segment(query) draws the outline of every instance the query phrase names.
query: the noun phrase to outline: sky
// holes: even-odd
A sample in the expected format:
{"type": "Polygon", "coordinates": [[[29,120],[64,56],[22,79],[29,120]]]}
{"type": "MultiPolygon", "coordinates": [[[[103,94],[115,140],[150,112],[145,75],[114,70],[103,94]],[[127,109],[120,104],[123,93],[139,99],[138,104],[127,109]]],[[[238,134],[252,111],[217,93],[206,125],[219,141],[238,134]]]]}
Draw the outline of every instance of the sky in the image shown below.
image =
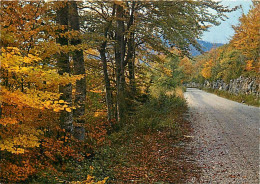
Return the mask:
{"type": "Polygon", "coordinates": [[[222,4],[226,6],[228,6],[232,8],[238,5],[242,5],[242,9],[239,9],[234,12],[229,13],[226,15],[230,18],[225,21],[221,21],[221,24],[218,26],[214,26],[208,29],[210,30],[204,33],[202,37],[202,40],[214,43],[228,43],[231,38],[234,34],[234,29],[233,31],[232,25],[237,25],[239,22],[239,18],[242,14],[243,11],[246,15],[247,14],[249,10],[251,5],[252,5],[252,1],[250,0],[222,0],[222,4]]]}

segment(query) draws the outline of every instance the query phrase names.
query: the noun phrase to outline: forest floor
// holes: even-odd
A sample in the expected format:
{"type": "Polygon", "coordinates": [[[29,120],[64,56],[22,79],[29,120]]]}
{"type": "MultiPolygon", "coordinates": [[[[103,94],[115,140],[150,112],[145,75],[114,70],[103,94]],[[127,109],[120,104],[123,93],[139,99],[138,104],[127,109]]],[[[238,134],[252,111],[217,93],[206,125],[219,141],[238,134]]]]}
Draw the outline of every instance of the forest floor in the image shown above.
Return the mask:
{"type": "Polygon", "coordinates": [[[194,158],[197,162],[201,170],[200,178],[195,181],[190,181],[187,183],[238,183],[259,184],[259,108],[242,104],[193,88],[188,88],[185,97],[188,103],[189,109],[189,119],[192,123],[193,131],[193,135],[191,143],[189,145],[189,149],[195,152],[194,158]]]}
{"type": "Polygon", "coordinates": [[[110,144],[106,146],[97,154],[95,160],[92,164],[95,169],[94,174],[102,178],[108,175],[109,179],[108,183],[155,183],[159,184],[174,183],[186,183],[187,180],[195,181],[199,177],[200,171],[194,159],[193,151],[187,148],[191,139],[192,130],[190,122],[182,115],[187,114],[187,107],[182,92],[182,97],[177,97],[169,93],[169,94],[160,96],[157,98],[152,98],[136,110],[136,114],[128,120],[128,124],[124,128],[117,132],[112,133],[109,137],[110,144]]]}

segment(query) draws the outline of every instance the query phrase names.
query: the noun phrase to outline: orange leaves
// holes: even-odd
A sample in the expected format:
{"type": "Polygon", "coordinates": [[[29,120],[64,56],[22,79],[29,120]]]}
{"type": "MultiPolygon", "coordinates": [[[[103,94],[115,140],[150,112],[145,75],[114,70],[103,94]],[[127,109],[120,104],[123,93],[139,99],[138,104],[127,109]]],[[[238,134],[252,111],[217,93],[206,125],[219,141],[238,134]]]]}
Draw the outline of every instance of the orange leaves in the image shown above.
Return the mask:
{"type": "MultiPolygon", "coordinates": [[[[177,140],[169,135],[170,131],[165,128],[163,131],[158,131],[154,132],[150,131],[146,131],[145,135],[142,133],[135,134],[129,137],[128,144],[123,144],[119,154],[122,155],[122,162],[127,164],[117,164],[114,168],[119,183],[128,183],[130,180],[134,183],[155,183],[159,181],[163,181],[166,183],[180,183],[184,182],[183,177],[187,177],[189,170],[194,167],[193,163],[189,162],[185,163],[185,159],[179,157],[182,155],[183,156],[185,152],[182,148],[178,147],[173,147],[177,140]]],[[[183,122],[182,121],[182,132],[187,123],[183,122]]],[[[184,129],[187,130],[187,127],[184,129]]]]}
{"type": "MultiPolygon", "coordinates": [[[[55,23],[53,21],[49,21],[52,17],[51,11],[48,14],[48,10],[51,5],[43,2],[38,1],[27,3],[29,2],[5,2],[7,1],[1,3],[1,18],[0,22],[2,31],[5,32],[10,33],[10,36],[14,37],[15,41],[13,40],[12,44],[21,48],[27,51],[27,49],[33,45],[37,40],[46,38],[44,34],[42,34],[43,31],[47,32],[53,36],[55,35],[55,30],[52,25],[55,23]]],[[[9,41],[4,38],[5,43],[9,41]]]]}
{"type": "Polygon", "coordinates": [[[256,3],[252,9],[251,9],[247,15],[243,15],[240,19],[240,25],[234,27],[235,33],[231,41],[231,44],[237,49],[241,51],[247,58],[246,70],[259,72],[259,58],[260,36],[260,4],[256,3]]]}
{"type": "Polygon", "coordinates": [[[44,151],[44,155],[53,161],[57,161],[57,157],[60,156],[62,156],[62,158],[67,158],[72,157],[79,160],[83,159],[81,154],[78,153],[73,147],[68,144],[65,143],[69,141],[70,141],[67,136],[65,136],[60,139],[63,139],[64,141],[48,138],[44,138],[42,145],[44,151]]]}
{"type": "Polygon", "coordinates": [[[14,118],[9,117],[5,117],[0,119],[0,124],[4,126],[9,125],[16,124],[19,122],[14,118]]]}
{"type": "Polygon", "coordinates": [[[255,61],[251,60],[247,60],[246,66],[246,70],[249,71],[256,69],[255,68],[253,65],[253,62],[255,61]]]}
{"type": "MultiPolygon", "coordinates": [[[[95,122],[90,123],[89,122],[85,128],[88,133],[87,135],[88,139],[87,142],[87,146],[91,149],[93,149],[93,147],[99,147],[103,145],[107,134],[107,130],[108,126],[109,126],[107,121],[96,120],[95,122]]],[[[96,112],[95,115],[97,115],[96,112]]]]}
{"type": "Polygon", "coordinates": [[[29,160],[24,160],[26,161],[23,161],[18,165],[7,162],[8,163],[4,163],[5,165],[0,164],[1,168],[1,172],[0,170],[1,175],[1,179],[2,178],[6,181],[8,181],[12,183],[14,182],[14,183],[22,181],[28,178],[28,177],[36,172],[36,170],[29,162],[29,160]]]}

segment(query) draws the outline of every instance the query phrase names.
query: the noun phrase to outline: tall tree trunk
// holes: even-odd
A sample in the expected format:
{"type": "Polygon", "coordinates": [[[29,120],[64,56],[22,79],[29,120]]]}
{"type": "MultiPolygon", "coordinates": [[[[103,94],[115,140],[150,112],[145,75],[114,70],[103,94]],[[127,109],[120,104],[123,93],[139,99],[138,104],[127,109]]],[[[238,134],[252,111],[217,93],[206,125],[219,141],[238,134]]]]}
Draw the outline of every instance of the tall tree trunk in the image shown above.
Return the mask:
{"type": "MultiPolygon", "coordinates": [[[[128,66],[129,76],[130,86],[131,94],[134,95],[136,91],[135,76],[135,64],[134,66],[135,58],[135,53],[134,38],[131,38],[128,45],[132,45],[130,46],[128,46],[129,51],[127,52],[131,55],[129,60],[128,61],[128,66]]],[[[133,35],[130,36],[134,37],[134,34],[132,33],[133,35]]]]}
{"type": "MultiPolygon", "coordinates": [[[[76,107],[76,108],[73,113],[76,124],[74,130],[74,137],[79,140],[84,140],[85,138],[85,127],[84,129],[85,121],[84,116],[85,112],[86,94],[86,78],[85,76],[79,80],[76,81],[76,86],[75,99],[74,103],[76,107]]],[[[78,50],[76,49],[73,53],[74,74],[76,75],[80,75],[81,74],[85,75],[85,68],[84,61],[83,50],[78,50]]],[[[74,1],[70,2],[69,1],[70,7],[69,16],[69,20],[72,30],[79,31],[80,31],[80,26],[78,10],[77,3],[74,1]]],[[[80,37],[75,39],[71,39],[71,45],[75,45],[76,46],[81,43],[80,37]]]]}
{"type": "Polygon", "coordinates": [[[136,91],[135,80],[134,64],[135,58],[135,45],[134,34],[134,30],[131,30],[132,25],[133,27],[134,21],[134,16],[135,6],[135,2],[132,2],[131,13],[129,19],[128,25],[127,26],[127,30],[131,32],[130,33],[127,45],[128,48],[127,53],[126,62],[128,65],[129,76],[131,95],[134,95],[136,91]]]}
{"type": "MultiPolygon", "coordinates": [[[[68,53],[60,53],[57,60],[58,72],[61,76],[65,73],[71,73],[69,58],[69,57],[68,53]]],[[[72,133],[73,131],[73,114],[72,112],[62,111],[60,115],[60,119],[61,127],[66,130],[66,132],[72,133]]],[[[65,85],[60,85],[59,88],[59,92],[62,93],[61,97],[59,98],[67,102],[71,105],[72,103],[72,86],[70,82],[69,84],[65,85]]],[[[68,26],[68,4],[66,3],[67,4],[63,7],[57,10],[57,15],[56,19],[58,24],[68,26]]],[[[63,36],[59,36],[57,39],[57,43],[61,44],[63,46],[68,45],[68,39],[63,36]]],[[[60,33],[68,32],[66,28],[65,30],[61,30],[60,33]]]]}
{"type": "MultiPolygon", "coordinates": [[[[101,58],[101,61],[103,66],[103,70],[105,85],[106,92],[106,96],[107,112],[108,120],[110,123],[114,116],[113,99],[111,86],[109,77],[107,68],[107,64],[106,51],[107,41],[104,41],[101,45],[99,50],[101,58]]],[[[104,35],[105,39],[107,39],[108,32],[112,24],[112,18],[107,24],[106,28],[105,26],[104,35]]],[[[115,12],[115,4],[113,7],[112,17],[114,16],[115,12]]]]}
{"type": "Polygon", "coordinates": [[[122,6],[118,5],[116,5],[116,16],[117,22],[116,37],[115,54],[116,68],[116,72],[117,92],[117,119],[121,126],[125,118],[126,107],[125,94],[125,78],[124,74],[125,68],[125,59],[124,61],[125,53],[125,49],[124,30],[124,26],[123,15],[124,11],[122,6]]]}
{"type": "Polygon", "coordinates": [[[111,88],[109,76],[108,77],[107,65],[106,52],[105,54],[106,43],[103,43],[99,51],[100,53],[102,63],[103,67],[104,78],[105,82],[106,96],[107,109],[108,121],[110,122],[114,116],[113,109],[113,103],[112,90],[111,88]]]}

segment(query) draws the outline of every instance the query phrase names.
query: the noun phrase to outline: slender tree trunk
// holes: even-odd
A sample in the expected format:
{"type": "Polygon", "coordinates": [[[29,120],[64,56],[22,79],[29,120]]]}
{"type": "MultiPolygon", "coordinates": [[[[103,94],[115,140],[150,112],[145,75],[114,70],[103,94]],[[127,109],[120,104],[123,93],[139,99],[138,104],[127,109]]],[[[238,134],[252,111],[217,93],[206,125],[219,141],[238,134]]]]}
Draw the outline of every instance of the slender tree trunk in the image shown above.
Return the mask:
{"type": "MultiPolygon", "coordinates": [[[[86,78],[85,76],[79,80],[76,81],[76,88],[75,99],[74,103],[76,107],[76,108],[73,113],[76,124],[74,130],[74,137],[79,140],[84,140],[85,138],[85,127],[84,129],[85,121],[84,117],[85,113],[86,93],[86,78]]],[[[80,75],[81,74],[85,75],[85,68],[84,61],[83,50],[78,50],[76,49],[73,53],[74,74],[76,75],[80,75]]],[[[69,20],[72,30],[79,31],[80,31],[80,26],[78,10],[77,3],[73,1],[68,3],[70,4],[69,20]]],[[[71,40],[71,45],[75,45],[76,46],[79,44],[81,44],[81,40],[78,38],[71,40]]]]}
{"type": "Polygon", "coordinates": [[[130,86],[131,94],[133,94],[134,95],[136,91],[135,76],[135,67],[134,69],[135,65],[134,64],[135,58],[134,53],[135,55],[135,50],[134,45],[133,46],[132,44],[135,44],[134,43],[134,40],[133,42],[130,40],[129,39],[129,43],[132,42],[132,43],[130,47],[131,48],[128,47],[130,49],[131,49],[133,50],[128,51],[133,53],[130,55],[132,55],[128,62],[128,66],[129,76],[130,86]],[[132,48],[131,47],[134,47],[132,48]]]}
{"type": "Polygon", "coordinates": [[[125,78],[124,74],[125,70],[125,59],[124,61],[125,53],[125,49],[124,30],[123,11],[124,11],[122,6],[118,5],[116,5],[116,16],[117,20],[116,39],[115,53],[116,67],[116,72],[117,92],[117,114],[118,122],[119,122],[121,126],[125,118],[126,107],[125,96],[125,78]]]}
{"type": "Polygon", "coordinates": [[[104,79],[105,82],[106,96],[107,112],[108,118],[109,123],[112,119],[114,115],[113,110],[113,100],[111,87],[107,69],[107,61],[106,57],[105,52],[106,43],[103,43],[100,50],[99,50],[103,67],[104,79]]]}
{"type": "MultiPolygon", "coordinates": [[[[58,72],[61,76],[65,73],[71,73],[70,66],[69,57],[68,53],[60,53],[57,60],[58,70],[58,72]]],[[[73,131],[73,114],[72,112],[62,111],[60,117],[60,119],[61,127],[66,130],[66,132],[72,133],[73,131]]],[[[60,85],[59,88],[59,92],[62,93],[61,97],[59,98],[67,102],[71,105],[72,103],[72,86],[70,83],[66,85],[60,85]]],[[[57,11],[57,16],[56,18],[58,23],[62,25],[68,26],[68,6],[66,2],[66,5],[58,10],[57,11]]],[[[61,44],[63,46],[68,45],[68,39],[62,36],[57,37],[57,43],[61,44]]],[[[66,28],[65,30],[61,30],[60,33],[65,32],[68,30],[66,28]]]]}
{"type": "MultiPolygon", "coordinates": [[[[114,116],[113,99],[111,86],[109,77],[107,68],[107,64],[106,51],[107,41],[104,41],[101,45],[100,49],[99,50],[101,58],[101,61],[103,66],[103,70],[105,85],[106,92],[106,96],[107,112],[108,120],[110,123],[114,116]]],[[[112,18],[108,23],[106,27],[105,26],[104,35],[105,39],[107,39],[108,32],[112,24],[112,18]]],[[[115,12],[115,4],[113,7],[112,17],[114,16],[115,12]]]]}
{"type": "Polygon", "coordinates": [[[131,31],[131,27],[133,26],[134,22],[134,16],[135,6],[135,2],[132,2],[131,14],[130,15],[129,21],[127,26],[127,30],[131,32],[130,33],[127,45],[128,48],[127,53],[126,63],[128,64],[129,77],[131,94],[134,95],[136,91],[135,80],[134,64],[135,58],[135,44],[134,35],[134,31],[131,31]]]}

